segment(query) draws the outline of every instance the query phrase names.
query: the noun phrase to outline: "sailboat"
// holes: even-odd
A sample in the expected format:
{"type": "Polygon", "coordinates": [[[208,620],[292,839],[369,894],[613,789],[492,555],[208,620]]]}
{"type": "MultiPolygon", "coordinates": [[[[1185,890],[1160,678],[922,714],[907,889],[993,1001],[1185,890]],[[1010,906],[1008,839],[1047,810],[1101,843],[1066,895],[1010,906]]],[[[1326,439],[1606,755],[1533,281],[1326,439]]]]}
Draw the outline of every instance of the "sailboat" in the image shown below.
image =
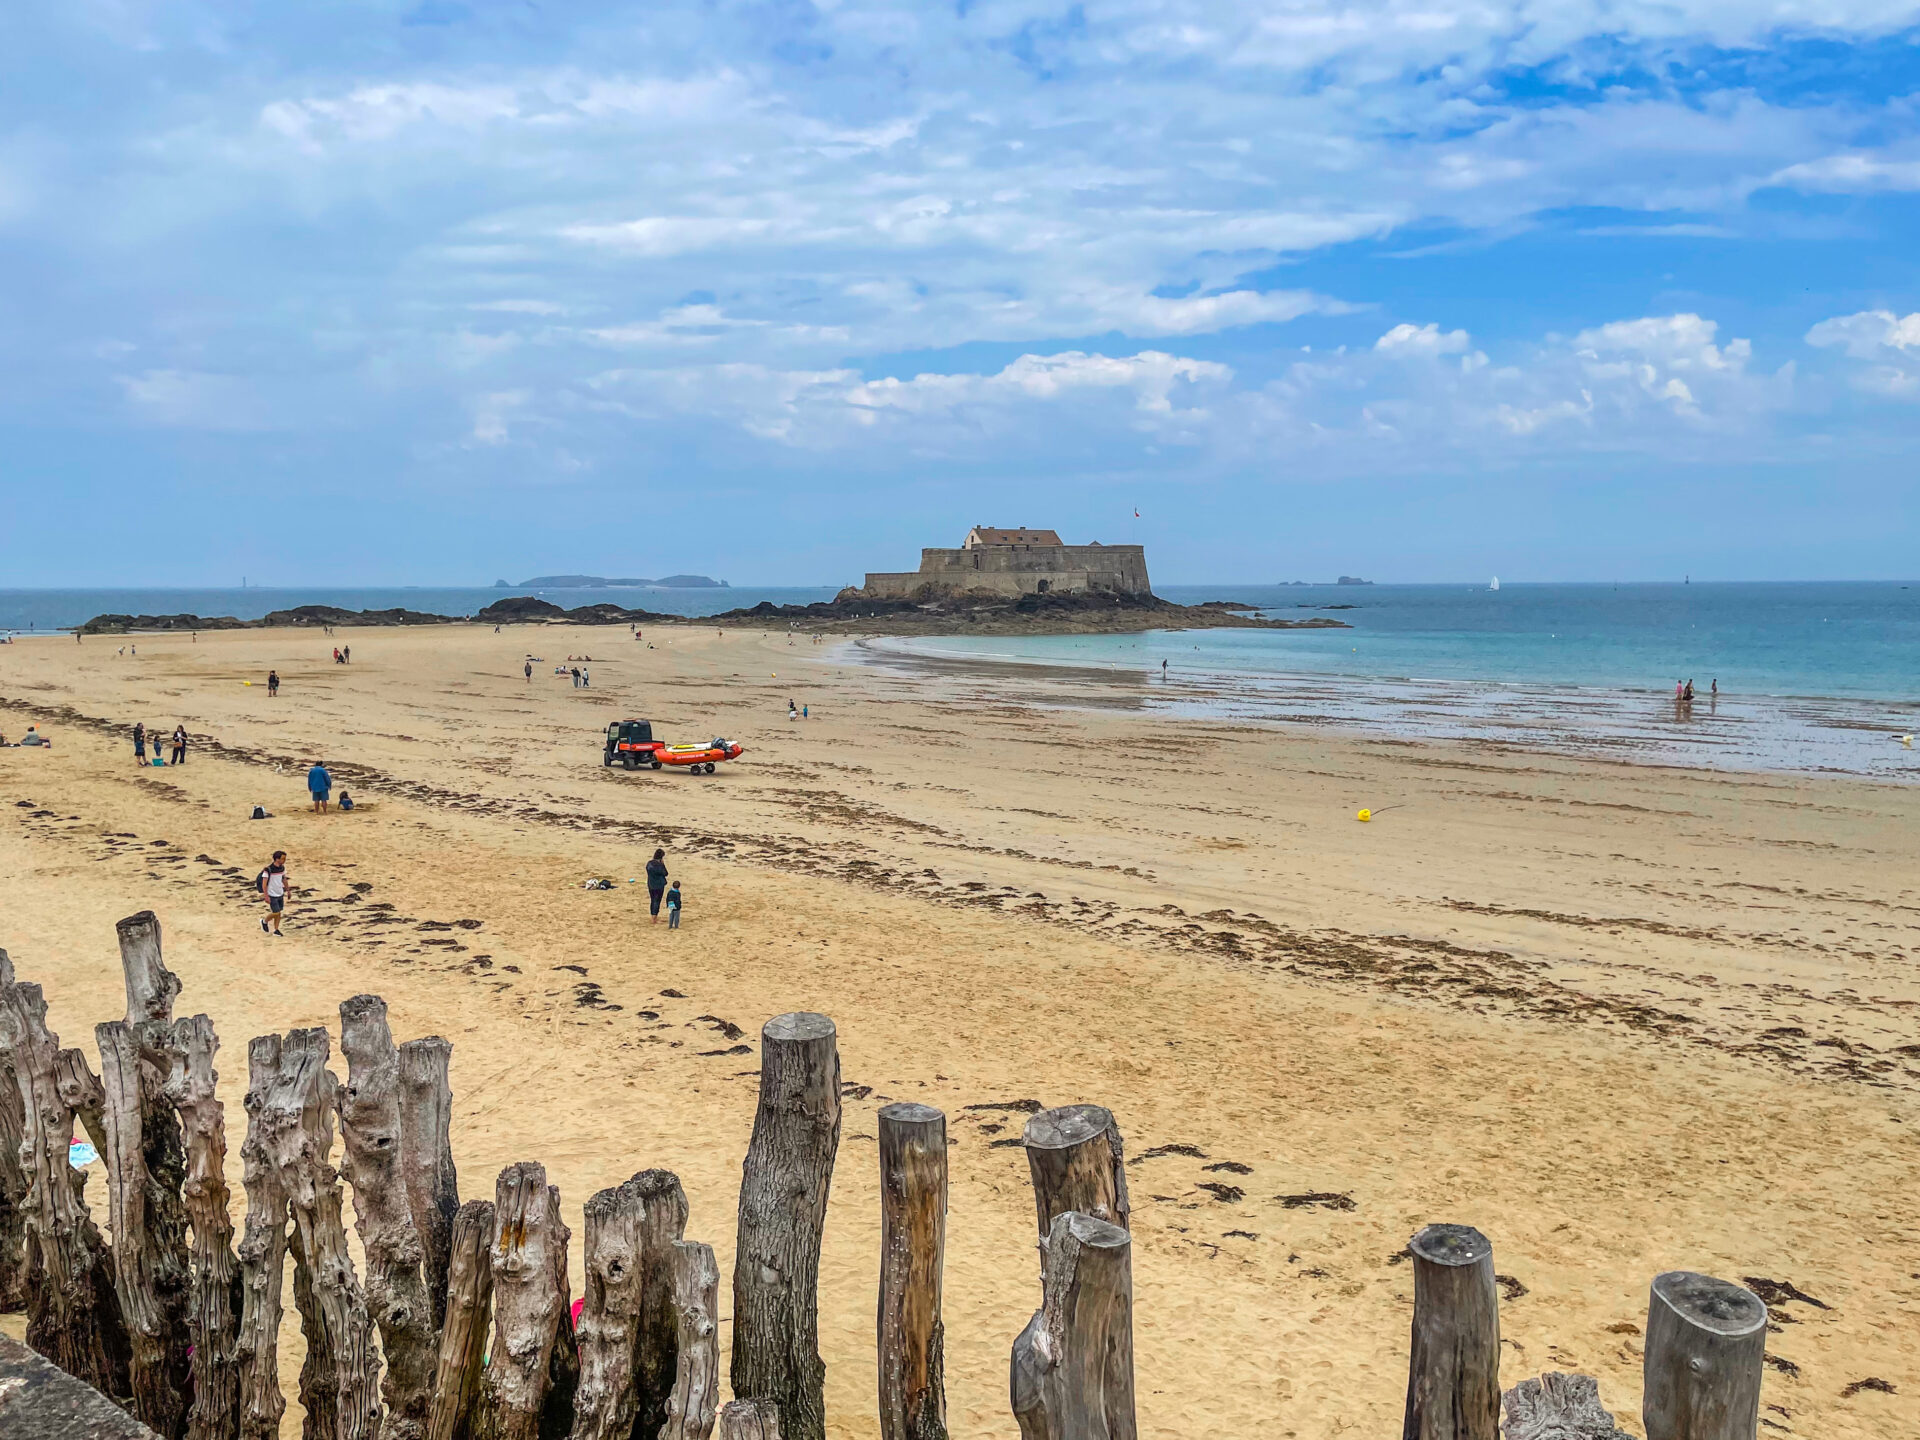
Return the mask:
{"type": "Polygon", "coordinates": [[[1489,589],[1496,592],[1500,589],[1500,582],[1498,576],[1492,577],[1489,589]]]}

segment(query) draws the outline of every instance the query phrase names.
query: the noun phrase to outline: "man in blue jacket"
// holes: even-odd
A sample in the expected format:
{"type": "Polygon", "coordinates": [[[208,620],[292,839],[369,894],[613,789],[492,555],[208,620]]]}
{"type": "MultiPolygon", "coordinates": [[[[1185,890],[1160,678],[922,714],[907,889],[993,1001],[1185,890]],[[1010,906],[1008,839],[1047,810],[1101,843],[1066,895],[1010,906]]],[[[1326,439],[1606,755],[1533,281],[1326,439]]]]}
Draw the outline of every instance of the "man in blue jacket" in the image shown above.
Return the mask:
{"type": "Polygon", "coordinates": [[[307,779],[314,810],[323,814],[328,812],[331,787],[331,775],[321,762],[316,762],[310,770],[307,779]]]}

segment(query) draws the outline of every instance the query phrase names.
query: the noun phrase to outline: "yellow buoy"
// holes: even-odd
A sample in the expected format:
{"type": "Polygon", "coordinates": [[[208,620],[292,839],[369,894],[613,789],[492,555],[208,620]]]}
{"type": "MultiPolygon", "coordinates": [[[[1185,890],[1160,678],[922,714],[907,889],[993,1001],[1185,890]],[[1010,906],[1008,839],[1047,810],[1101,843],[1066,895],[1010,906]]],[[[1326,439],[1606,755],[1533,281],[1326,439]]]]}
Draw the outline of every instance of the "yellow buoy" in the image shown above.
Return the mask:
{"type": "Polygon", "coordinates": [[[1370,822],[1372,815],[1371,809],[1363,808],[1357,812],[1356,819],[1361,822],[1370,822]]]}
{"type": "Polygon", "coordinates": [[[250,687],[252,683],[251,681],[243,681],[244,686],[250,687]]]}

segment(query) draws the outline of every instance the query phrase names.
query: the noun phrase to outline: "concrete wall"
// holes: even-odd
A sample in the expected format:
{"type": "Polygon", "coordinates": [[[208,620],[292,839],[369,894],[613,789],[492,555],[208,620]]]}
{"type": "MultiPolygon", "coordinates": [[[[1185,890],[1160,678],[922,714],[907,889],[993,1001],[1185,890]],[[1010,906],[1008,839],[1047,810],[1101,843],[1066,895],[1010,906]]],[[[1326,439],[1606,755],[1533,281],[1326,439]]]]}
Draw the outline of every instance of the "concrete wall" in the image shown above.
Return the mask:
{"type": "Polygon", "coordinates": [[[953,549],[925,548],[918,572],[874,572],[866,576],[866,593],[877,598],[905,598],[926,590],[938,593],[983,592],[1015,596],[1039,592],[1064,593],[1097,592],[1148,593],[1150,589],[1142,547],[1131,545],[1052,546],[1005,546],[953,549]]]}

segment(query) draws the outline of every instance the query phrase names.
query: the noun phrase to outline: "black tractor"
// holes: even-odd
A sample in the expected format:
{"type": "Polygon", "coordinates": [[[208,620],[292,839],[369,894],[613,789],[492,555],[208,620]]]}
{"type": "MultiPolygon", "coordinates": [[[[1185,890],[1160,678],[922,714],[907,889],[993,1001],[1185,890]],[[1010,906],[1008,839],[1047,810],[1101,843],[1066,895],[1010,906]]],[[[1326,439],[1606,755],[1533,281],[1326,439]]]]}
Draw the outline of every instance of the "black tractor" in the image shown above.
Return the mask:
{"type": "Polygon", "coordinates": [[[603,765],[610,767],[617,761],[630,771],[645,766],[656,770],[662,767],[656,752],[658,744],[653,738],[650,722],[645,720],[624,720],[610,723],[606,732],[603,765]]]}

